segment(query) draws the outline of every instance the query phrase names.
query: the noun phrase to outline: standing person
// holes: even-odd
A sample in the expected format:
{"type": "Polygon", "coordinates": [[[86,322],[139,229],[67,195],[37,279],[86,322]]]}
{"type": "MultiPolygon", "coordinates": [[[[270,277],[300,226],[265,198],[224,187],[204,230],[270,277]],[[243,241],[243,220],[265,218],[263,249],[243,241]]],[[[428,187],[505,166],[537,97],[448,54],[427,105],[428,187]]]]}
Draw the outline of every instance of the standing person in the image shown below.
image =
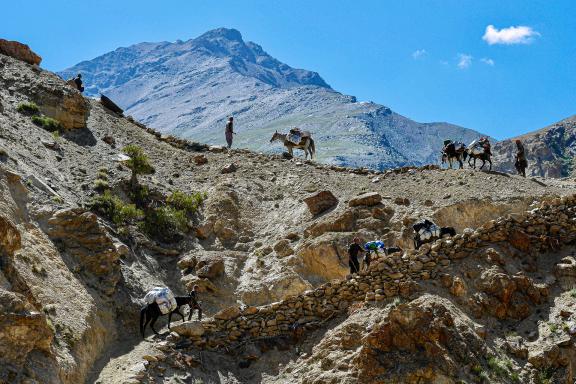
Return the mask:
{"type": "Polygon", "coordinates": [[[519,139],[515,141],[517,148],[515,166],[517,170],[518,174],[520,174],[524,177],[526,177],[525,171],[528,165],[523,144],[519,139]]]}
{"type": "Polygon", "coordinates": [[[352,245],[351,243],[348,248],[349,260],[350,273],[353,274],[359,272],[360,267],[358,259],[358,253],[364,252],[360,244],[360,240],[358,237],[354,237],[352,245]]]}
{"type": "Polygon", "coordinates": [[[201,321],[202,317],[202,310],[198,302],[198,297],[199,287],[198,285],[194,285],[192,292],[188,293],[191,299],[189,306],[189,311],[190,309],[188,320],[189,321],[191,320],[194,310],[198,310],[198,321],[201,321]]]}
{"type": "Polygon", "coordinates": [[[226,125],[225,132],[226,141],[229,149],[231,148],[233,140],[233,135],[235,134],[233,130],[233,118],[234,117],[230,116],[226,125]]]}
{"type": "Polygon", "coordinates": [[[84,90],[82,79],[82,77],[80,73],[73,79],[73,80],[76,85],[77,89],[81,92],[85,91],[84,90]]]}

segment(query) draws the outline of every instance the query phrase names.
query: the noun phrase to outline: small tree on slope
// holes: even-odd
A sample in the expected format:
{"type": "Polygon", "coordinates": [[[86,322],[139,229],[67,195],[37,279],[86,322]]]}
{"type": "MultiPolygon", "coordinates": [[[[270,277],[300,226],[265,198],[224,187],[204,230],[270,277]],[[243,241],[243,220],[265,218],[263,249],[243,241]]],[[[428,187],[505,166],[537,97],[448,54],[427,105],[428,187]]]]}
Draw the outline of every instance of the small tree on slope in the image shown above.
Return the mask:
{"type": "Polygon", "coordinates": [[[140,147],[136,145],[131,144],[123,148],[123,153],[130,157],[125,163],[128,168],[132,170],[131,179],[131,186],[134,191],[139,184],[138,182],[137,175],[150,174],[154,173],[154,167],[150,163],[148,157],[140,147]]]}

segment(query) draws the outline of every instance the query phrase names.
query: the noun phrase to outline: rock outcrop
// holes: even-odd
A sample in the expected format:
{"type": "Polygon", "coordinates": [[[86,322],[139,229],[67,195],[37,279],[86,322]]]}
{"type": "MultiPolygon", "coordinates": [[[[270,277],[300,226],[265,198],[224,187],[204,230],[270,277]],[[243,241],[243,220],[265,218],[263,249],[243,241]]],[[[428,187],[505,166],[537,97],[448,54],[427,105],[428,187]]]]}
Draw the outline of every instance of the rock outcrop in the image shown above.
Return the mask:
{"type": "Polygon", "coordinates": [[[338,200],[331,191],[326,190],[314,194],[303,199],[304,203],[307,205],[310,212],[314,216],[324,212],[332,208],[338,204],[338,200]]]}
{"type": "Polygon", "coordinates": [[[120,269],[119,260],[121,256],[126,255],[129,251],[128,247],[110,235],[100,220],[94,213],[86,212],[81,209],[67,209],[56,212],[48,221],[48,233],[51,239],[62,246],[62,250],[71,256],[76,264],[72,269],[92,276],[100,284],[94,284],[102,289],[109,295],[113,293],[120,278],[120,269]]]}
{"type": "Polygon", "coordinates": [[[9,41],[4,39],[0,39],[0,53],[14,58],[32,65],[38,65],[42,62],[42,58],[31,50],[29,46],[16,41],[9,41]]]}

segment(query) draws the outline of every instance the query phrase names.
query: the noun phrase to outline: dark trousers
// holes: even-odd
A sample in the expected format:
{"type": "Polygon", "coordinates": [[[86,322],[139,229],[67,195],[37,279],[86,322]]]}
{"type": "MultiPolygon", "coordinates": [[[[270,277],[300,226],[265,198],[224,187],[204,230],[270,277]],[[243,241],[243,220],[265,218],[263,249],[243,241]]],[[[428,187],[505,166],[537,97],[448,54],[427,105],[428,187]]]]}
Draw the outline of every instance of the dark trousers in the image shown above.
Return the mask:
{"type": "Polygon", "coordinates": [[[359,271],[359,261],[356,259],[358,258],[349,258],[349,262],[350,272],[351,274],[358,273],[359,271]]]}

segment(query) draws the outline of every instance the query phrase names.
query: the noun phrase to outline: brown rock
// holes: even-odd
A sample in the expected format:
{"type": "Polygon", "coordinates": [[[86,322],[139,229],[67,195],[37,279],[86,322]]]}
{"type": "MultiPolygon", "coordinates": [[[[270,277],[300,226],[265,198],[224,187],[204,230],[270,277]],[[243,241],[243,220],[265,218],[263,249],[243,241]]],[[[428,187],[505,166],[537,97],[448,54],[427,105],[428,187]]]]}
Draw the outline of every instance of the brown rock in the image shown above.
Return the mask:
{"type": "Polygon", "coordinates": [[[208,161],[208,160],[205,155],[198,155],[193,158],[196,165],[202,165],[207,163],[208,161]]]}
{"type": "Polygon", "coordinates": [[[38,65],[42,62],[42,58],[31,50],[29,46],[16,41],[9,41],[4,39],[0,39],[0,54],[6,55],[33,65],[38,65]]]}
{"type": "Polygon", "coordinates": [[[224,309],[216,313],[214,316],[215,319],[224,320],[230,320],[240,316],[241,312],[240,308],[237,306],[233,306],[224,309]]]}
{"type": "Polygon", "coordinates": [[[522,251],[527,252],[530,250],[530,237],[522,231],[514,230],[510,235],[508,239],[511,245],[518,249],[522,251]]]}
{"type": "Polygon", "coordinates": [[[290,241],[287,239],[283,239],[279,241],[274,245],[274,250],[279,257],[285,257],[294,254],[294,250],[290,245],[290,241]]]}
{"type": "Polygon", "coordinates": [[[222,174],[226,174],[236,172],[236,170],[239,168],[233,163],[231,163],[229,164],[223,168],[222,168],[221,172],[222,174]]]}
{"type": "Polygon", "coordinates": [[[380,204],[382,200],[382,196],[376,192],[368,192],[351,199],[348,203],[350,207],[361,206],[372,206],[380,204]]]}
{"type": "Polygon", "coordinates": [[[46,317],[41,313],[34,311],[33,307],[28,303],[24,297],[18,294],[0,289],[0,364],[2,367],[2,376],[6,373],[5,369],[9,369],[11,364],[13,368],[20,369],[25,362],[26,357],[28,353],[35,349],[49,354],[51,351],[51,345],[54,335],[47,323],[46,317]]]}
{"type": "Polygon", "coordinates": [[[186,321],[176,325],[172,325],[172,331],[177,332],[180,336],[189,337],[199,337],[203,335],[205,331],[204,327],[200,321],[186,321]]]}
{"type": "Polygon", "coordinates": [[[338,199],[330,191],[326,190],[314,194],[303,199],[311,213],[315,216],[332,208],[338,204],[338,199]]]}

